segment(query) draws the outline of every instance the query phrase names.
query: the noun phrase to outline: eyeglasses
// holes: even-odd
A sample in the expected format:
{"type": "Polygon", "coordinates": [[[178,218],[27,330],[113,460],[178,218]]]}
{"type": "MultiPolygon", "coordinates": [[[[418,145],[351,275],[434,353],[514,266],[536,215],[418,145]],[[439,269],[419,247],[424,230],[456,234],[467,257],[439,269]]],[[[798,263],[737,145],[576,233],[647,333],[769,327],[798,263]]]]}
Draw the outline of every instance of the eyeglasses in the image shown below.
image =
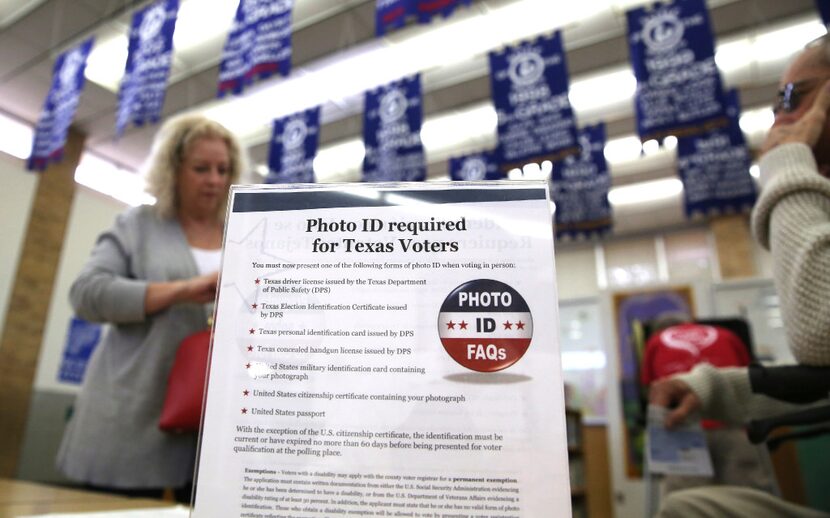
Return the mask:
{"type": "Polygon", "coordinates": [[[821,82],[827,80],[826,76],[788,83],[786,84],[778,91],[776,101],[773,108],[774,114],[785,113],[790,113],[797,110],[805,95],[807,94],[821,82]]]}

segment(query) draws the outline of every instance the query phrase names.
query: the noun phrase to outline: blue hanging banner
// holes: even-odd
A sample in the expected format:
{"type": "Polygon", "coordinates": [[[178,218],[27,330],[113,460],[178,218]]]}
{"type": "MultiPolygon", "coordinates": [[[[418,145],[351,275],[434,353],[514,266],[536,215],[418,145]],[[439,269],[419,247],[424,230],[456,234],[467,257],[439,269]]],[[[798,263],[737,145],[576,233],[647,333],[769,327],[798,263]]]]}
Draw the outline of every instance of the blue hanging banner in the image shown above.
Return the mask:
{"type": "Polygon", "coordinates": [[[419,23],[429,23],[433,17],[438,16],[449,17],[459,5],[471,6],[471,0],[417,0],[416,9],[419,23]]]}
{"type": "Polygon", "coordinates": [[[222,97],[229,92],[240,94],[246,86],[258,79],[263,79],[277,73],[286,76],[290,73],[292,52],[291,41],[291,16],[294,0],[240,0],[232,27],[223,50],[220,66],[218,90],[218,96],[222,97]]]}
{"type": "Polygon", "coordinates": [[[73,318],[70,323],[62,358],[58,373],[58,380],[64,382],[78,384],[82,382],[89,360],[100,339],[102,332],[102,326],[96,323],[92,323],[79,318],[73,318]]]}
{"type": "Polygon", "coordinates": [[[269,173],[266,179],[266,183],[315,183],[313,160],[316,154],[319,140],[320,116],[319,106],[274,121],[269,153],[269,173]]]}
{"type": "Polygon", "coordinates": [[[93,37],[78,46],[58,56],[53,68],[52,82],[44,103],[43,109],[35,129],[31,154],[27,162],[27,169],[39,171],[45,170],[49,163],[59,161],[62,157],[69,127],[72,122],[79,102],[79,98],[85,82],[84,73],[88,56],[93,44],[93,37]]]}
{"type": "Polygon", "coordinates": [[[557,239],[567,237],[575,239],[603,235],[609,232],[612,226],[612,211],[608,199],[608,194],[611,184],[611,179],[604,154],[606,137],[604,124],[600,123],[595,125],[584,127],[578,136],[582,153],[554,163],[551,178],[551,196],[556,206],[555,217],[555,229],[557,239]]]}
{"type": "Polygon", "coordinates": [[[492,96],[498,115],[498,136],[497,159],[502,170],[521,168],[525,163],[547,160],[556,161],[579,151],[574,115],[568,97],[568,71],[560,31],[549,37],[544,36],[489,54],[492,96]]]}
{"type": "Polygon", "coordinates": [[[668,135],[678,136],[696,134],[727,124],[723,102],[723,90],[720,75],[714,59],[714,43],[707,9],[704,0],[678,0],[674,3],[660,4],[634,9],[627,12],[629,52],[637,83],[635,102],[638,135],[642,141],[653,139],[661,140],[668,135]]]}
{"type": "Polygon", "coordinates": [[[422,105],[420,75],[415,75],[366,92],[363,125],[365,155],[363,163],[363,181],[369,182],[382,181],[421,181],[426,179],[426,168],[424,151],[420,136],[422,121],[422,105]]]}
{"type": "Polygon", "coordinates": [[[826,26],[830,25],[830,0],[816,0],[816,5],[821,17],[823,24],[826,26]]]}
{"type": "Polygon", "coordinates": [[[116,135],[120,137],[130,122],[140,126],[147,122],[157,122],[160,118],[165,97],[167,82],[172,61],[173,39],[179,5],[178,0],[162,0],[139,11],[133,16],[129,39],[128,56],[125,73],[120,86],[119,95],[119,105],[116,121],[116,135]]]}
{"type": "Polygon", "coordinates": [[[457,157],[449,158],[449,177],[454,181],[500,180],[505,178],[505,173],[499,170],[494,152],[481,152],[457,157]]]}
{"type": "Polygon", "coordinates": [[[725,97],[729,122],[728,126],[712,130],[705,134],[678,138],[678,171],[684,186],[685,214],[690,217],[750,211],[756,199],[756,188],[749,171],[751,164],[751,156],[739,125],[740,105],[737,92],[733,89],[725,97]]]}
{"type": "Polygon", "coordinates": [[[415,13],[415,0],[376,0],[376,12],[375,16],[376,22],[376,36],[380,37],[393,30],[403,27],[409,17],[415,13]]]}

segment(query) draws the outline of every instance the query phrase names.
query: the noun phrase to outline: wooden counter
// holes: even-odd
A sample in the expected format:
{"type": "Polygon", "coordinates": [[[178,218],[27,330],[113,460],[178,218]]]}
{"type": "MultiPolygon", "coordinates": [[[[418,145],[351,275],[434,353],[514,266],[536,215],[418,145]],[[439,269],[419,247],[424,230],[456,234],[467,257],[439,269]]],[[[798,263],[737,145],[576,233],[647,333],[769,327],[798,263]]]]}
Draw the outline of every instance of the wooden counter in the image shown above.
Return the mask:
{"type": "Polygon", "coordinates": [[[0,518],[15,518],[21,516],[50,513],[86,512],[124,510],[148,508],[166,508],[173,509],[175,506],[169,502],[158,500],[133,498],[59,487],[8,479],[0,479],[0,518]]]}

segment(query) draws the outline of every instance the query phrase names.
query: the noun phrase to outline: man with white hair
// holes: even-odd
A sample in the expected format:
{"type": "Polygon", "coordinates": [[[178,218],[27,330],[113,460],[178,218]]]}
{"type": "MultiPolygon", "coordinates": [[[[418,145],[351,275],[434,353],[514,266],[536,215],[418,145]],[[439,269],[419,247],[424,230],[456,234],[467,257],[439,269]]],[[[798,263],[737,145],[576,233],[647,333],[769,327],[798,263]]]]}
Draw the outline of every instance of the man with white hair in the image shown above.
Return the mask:
{"type": "MultiPolygon", "coordinates": [[[[788,342],[794,356],[801,365],[830,366],[830,238],[830,66],[830,35],[826,35],[807,46],[794,60],[783,74],[775,110],[775,122],[764,143],[760,162],[762,191],[751,217],[755,239],[772,253],[774,278],[780,301],[788,342]]],[[[672,428],[693,412],[700,411],[703,416],[737,424],[792,411],[798,407],[752,393],[747,368],[717,368],[700,364],[692,372],[656,382],[650,390],[650,403],[671,408],[665,424],[672,428]]],[[[664,500],[658,515],[665,518],[742,517],[826,517],[830,514],[795,505],[770,494],[752,489],[724,486],[699,488],[673,493],[664,500]]]]}

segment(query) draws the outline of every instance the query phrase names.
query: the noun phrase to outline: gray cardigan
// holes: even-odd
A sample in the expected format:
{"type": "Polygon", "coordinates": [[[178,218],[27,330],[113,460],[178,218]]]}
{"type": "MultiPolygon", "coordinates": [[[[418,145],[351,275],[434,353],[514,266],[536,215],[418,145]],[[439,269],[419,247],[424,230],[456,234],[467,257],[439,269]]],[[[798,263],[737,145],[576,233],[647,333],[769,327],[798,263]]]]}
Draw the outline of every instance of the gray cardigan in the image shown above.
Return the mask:
{"type": "Polygon", "coordinates": [[[206,315],[203,305],[180,304],[148,317],[143,313],[147,283],[191,278],[197,274],[197,269],[184,234],[178,222],[159,218],[150,206],[141,206],[118,216],[114,227],[100,235],[90,258],[71,287],[70,300],[78,316],[91,321],[108,322],[107,332],[92,356],[57,458],[58,467],[69,477],[93,485],[121,488],[145,488],[180,487],[192,479],[196,452],[196,434],[176,435],[160,431],[157,424],[165,394],[167,378],[179,343],[183,338],[206,327],[206,315]]]}
{"type": "MultiPolygon", "coordinates": [[[[803,144],[792,143],[779,146],[765,155],[760,162],[762,180],[764,187],[753,212],[752,226],[756,239],[773,254],[775,285],[780,298],[789,347],[800,364],[830,366],[830,305],[826,302],[830,287],[830,180],[821,176],[810,148],[803,144]]],[[[745,368],[717,369],[702,363],[690,373],[677,376],[688,383],[701,400],[703,416],[740,424],[751,418],[760,418],[792,411],[799,407],[751,393],[748,373],[745,368]]]]}

